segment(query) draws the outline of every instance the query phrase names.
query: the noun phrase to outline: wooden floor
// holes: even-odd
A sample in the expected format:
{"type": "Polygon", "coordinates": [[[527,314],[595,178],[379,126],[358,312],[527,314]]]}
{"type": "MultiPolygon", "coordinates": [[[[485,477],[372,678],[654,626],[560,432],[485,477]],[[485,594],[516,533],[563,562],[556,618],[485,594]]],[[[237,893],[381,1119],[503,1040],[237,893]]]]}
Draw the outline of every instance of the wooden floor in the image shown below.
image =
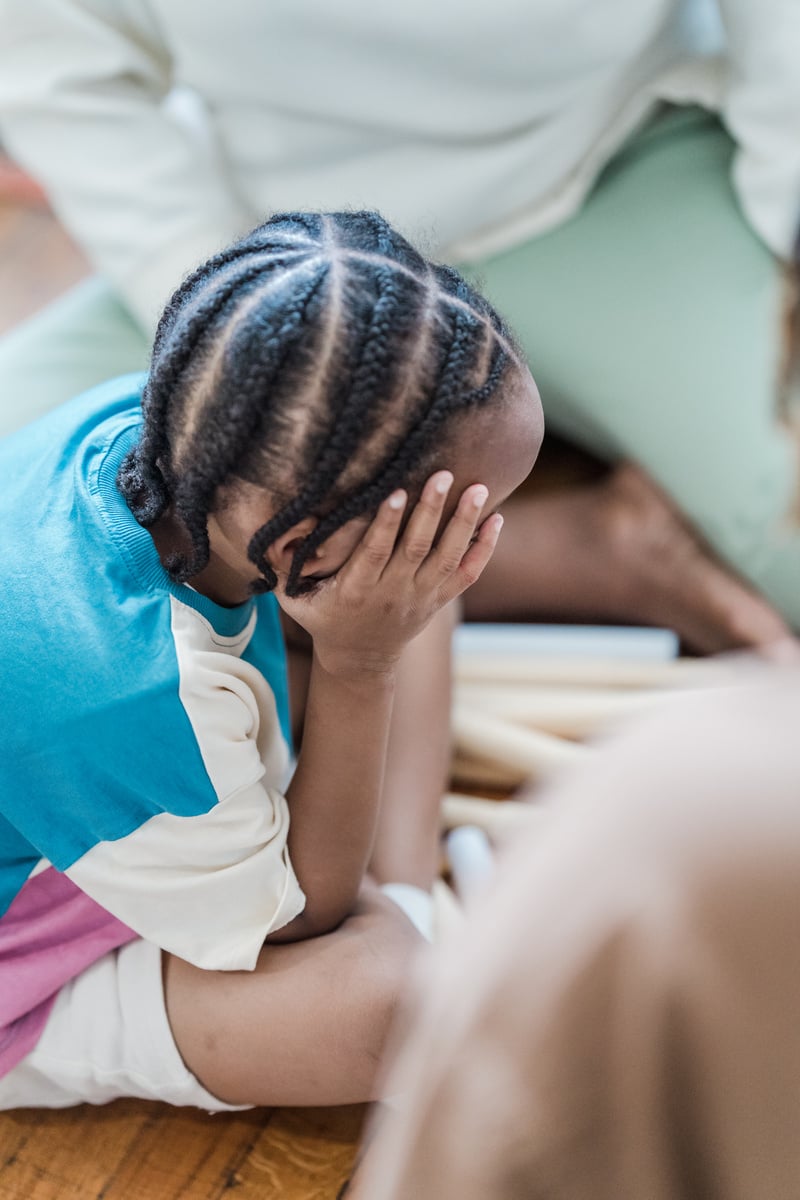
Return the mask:
{"type": "Polygon", "coordinates": [[[0,1115],[0,1200],[213,1200],[230,1195],[238,1200],[332,1200],[341,1195],[352,1167],[364,1110],[359,1107],[308,1110],[253,1110],[242,1113],[209,1115],[193,1110],[171,1109],[164,1105],[125,1100],[98,1108],[83,1107],[47,1113],[25,1110],[0,1115]]]}
{"type": "Polygon", "coordinates": [[[19,1110],[0,1115],[0,1200],[214,1200],[229,1195],[246,1200],[336,1200],[347,1183],[363,1118],[361,1106],[338,1109],[264,1109],[208,1115],[195,1109],[174,1109],[137,1100],[118,1100],[113,1104],[56,1111],[19,1110]]]}
{"type": "MultiPolygon", "coordinates": [[[[361,1107],[321,1110],[254,1110],[244,1113],[215,1115],[134,1101],[122,1101],[100,1108],[83,1107],[57,1112],[20,1111],[0,1114],[0,1200],[212,1200],[229,1195],[245,1200],[336,1200],[350,1172],[364,1111],[361,1107]]],[[[0,161],[0,332],[9,329],[87,274],[88,265],[45,207],[20,200],[17,185],[7,187],[0,161]]]]}

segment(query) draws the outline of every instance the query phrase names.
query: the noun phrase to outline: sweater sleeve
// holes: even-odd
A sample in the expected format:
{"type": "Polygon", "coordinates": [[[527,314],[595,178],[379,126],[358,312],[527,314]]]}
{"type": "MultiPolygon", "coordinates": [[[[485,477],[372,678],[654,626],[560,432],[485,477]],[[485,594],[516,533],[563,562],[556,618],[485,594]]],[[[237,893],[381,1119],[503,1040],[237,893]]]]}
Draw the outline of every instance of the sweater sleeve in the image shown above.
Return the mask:
{"type": "Polygon", "coordinates": [[[723,116],[738,146],[734,162],[734,182],[743,207],[754,228],[776,254],[788,259],[800,225],[800,2],[796,0],[718,0],[728,43],[730,66],[723,102],[723,116]]]}
{"type": "Polygon", "coordinates": [[[171,55],[142,0],[0,0],[0,134],[10,154],[45,187],[54,209],[93,263],[116,287],[145,329],[151,331],[166,300],[188,270],[243,231],[250,222],[220,159],[164,103],[173,85],[171,55]]]}

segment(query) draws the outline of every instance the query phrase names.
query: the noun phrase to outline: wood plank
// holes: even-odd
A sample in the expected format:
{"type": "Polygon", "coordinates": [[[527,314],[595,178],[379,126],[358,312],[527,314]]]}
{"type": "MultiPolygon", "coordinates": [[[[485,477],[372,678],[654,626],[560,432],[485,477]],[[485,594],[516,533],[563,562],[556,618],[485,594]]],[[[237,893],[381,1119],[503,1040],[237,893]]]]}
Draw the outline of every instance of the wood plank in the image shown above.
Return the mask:
{"type": "Polygon", "coordinates": [[[356,1147],[367,1110],[366,1105],[325,1109],[277,1109],[272,1120],[265,1128],[236,1174],[237,1196],[249,1200],[332,1200],[340,1194],[353,1169],[356,1155],[356,1147]]]}
{"type": "Polygon", "coordinates": [[[82,1107],[59,1111],[20,1110],[0,1116],[0,1154],[3,1166],[0,1170],[0,1200],[75,1200],[100,1196],[106,1180],[122,1160],[130,1143],[147,1119],[147,1109],[125,1102],[102,1110],[92,1110],[82,1107]]]}
{"type": "Polygon", "coordinates": [[[161,1200],[206,1200],[222,1195],[230,1186],[239,1165],[247,1156],[263,1125],[272,1118],[269,1110],[251,1110],[243,1113],[210,1115],[195,1109],[172,1109],[165,1105],[150,1105],[151,1115],[128,1144],[125,1155],[105,1181],[97,1200],[148,1200],[153,1196],[161,1200]]]}
{"type": "Polygon", "coordinates": [[[240,1200],[320,1200],[337,1196],[351,1172],[365,1108],[257,1110],[211,1115],[192,1109],[177,1109],[130,1100],[96,1108],[84,1106],[58,1111],[21,1110],[0,1115],[0,1200],[218,1200],[234,1188],[240,1200]]]}

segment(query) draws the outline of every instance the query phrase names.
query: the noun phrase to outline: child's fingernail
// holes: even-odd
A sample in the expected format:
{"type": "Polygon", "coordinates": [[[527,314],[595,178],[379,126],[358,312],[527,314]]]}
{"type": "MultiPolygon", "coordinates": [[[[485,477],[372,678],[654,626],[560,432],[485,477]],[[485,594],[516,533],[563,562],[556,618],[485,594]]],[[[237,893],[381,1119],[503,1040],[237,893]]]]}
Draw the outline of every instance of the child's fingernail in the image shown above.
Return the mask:
{"type": "Polygon", "coordinates": [[[391,509],[396,510],[402,508],[405,502],[405,492],[401,490],[394,493],[389,497],[388,504],[391,509]]]}
{"type": "Polygon", "coordinates": [[[502,529],[504,522],[504,517],[500,514],[496,514],[494,521],[494,526],[495,532],[499,534],[502,529]]]}
{"type": "Polygon", "coordinates": [[[474,506],[479,509],[483,507],[488,497],[488,490],[484,487],[480,487],[473,493],[472,502],[474,506]]]}
{"type": "Polygon", "coordinates": [[[448,491],[453,481],[453,477],[449,472],[439,477],[435,485],[435,489],[438,494],[443,495],[448,491]]]}

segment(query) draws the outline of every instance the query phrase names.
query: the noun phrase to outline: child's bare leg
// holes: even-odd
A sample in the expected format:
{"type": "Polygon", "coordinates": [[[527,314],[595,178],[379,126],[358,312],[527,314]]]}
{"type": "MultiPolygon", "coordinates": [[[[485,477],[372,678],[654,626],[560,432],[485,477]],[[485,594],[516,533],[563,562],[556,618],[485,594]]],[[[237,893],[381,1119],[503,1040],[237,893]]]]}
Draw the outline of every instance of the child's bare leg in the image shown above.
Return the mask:
{"type": "Polygon", "coordinates": [[[545,494],[519,492],[504,506],[505,526],[493,559],[479,581],[464,596],[467,619],[486,620],[553,618],[560,619],[629,621],[670,626],[693,648],[713,652],[741,645],[762,647],[789,637],[789,629],[775,609],[714,557],[645,473],[628,464],[615,470],[605,480],[545,494]]]}
{"type": "Polygon", "coordinates": [[[171,955],[164,955],[165,999],[172,1032],[186,1066],[212,1094],[229,1103],[271,1106],[330,1105],[362,1102],[377,1098],[380,1064],[389,1027],[408,978],[409,960],[423,943],[399,909],[374,888],[365,888],[357,910],[338,930],[322,937],[292,944],[264,946],[254,972],[217,972],[201,970],[171,955]]]}

